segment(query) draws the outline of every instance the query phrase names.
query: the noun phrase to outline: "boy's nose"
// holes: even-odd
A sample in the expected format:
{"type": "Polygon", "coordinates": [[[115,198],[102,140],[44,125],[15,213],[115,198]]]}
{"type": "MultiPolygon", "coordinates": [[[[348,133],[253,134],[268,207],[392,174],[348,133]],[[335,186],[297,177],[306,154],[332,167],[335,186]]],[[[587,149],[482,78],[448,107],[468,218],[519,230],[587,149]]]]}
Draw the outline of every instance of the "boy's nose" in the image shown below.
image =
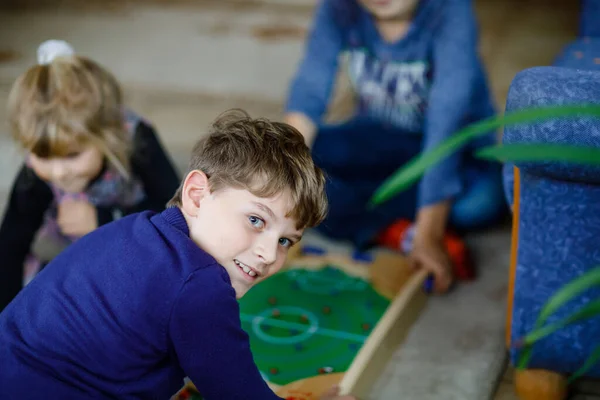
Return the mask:
{"type": "Polygon", "coordinates": [[[269,265],[275,262],[277,254],[277,245],[274,246],[270,243],[260,243],[257,247],[257,254],[261,260],[262,263],[269,265]]]}

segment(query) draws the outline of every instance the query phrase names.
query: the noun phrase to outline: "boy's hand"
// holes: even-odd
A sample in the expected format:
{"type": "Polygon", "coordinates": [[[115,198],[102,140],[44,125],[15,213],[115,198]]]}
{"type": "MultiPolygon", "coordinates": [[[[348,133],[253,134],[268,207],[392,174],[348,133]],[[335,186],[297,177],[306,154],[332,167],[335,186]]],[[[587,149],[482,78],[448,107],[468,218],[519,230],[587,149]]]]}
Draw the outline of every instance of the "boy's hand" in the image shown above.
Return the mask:
{"type": "Polygon", "coordinates": [[[339,387],[338,386],[334,386],[326,392],[320,397],[320,400],[359,400],[355,397],[350,395],[340,396],[338,395],[339,391],[339,387]]]}
{"type": "Polygon", "coordinates": [[[58,211],[57,222],[63,234],[71,236],[81,237],[94,230],[98,227],[97,216],[97,212],[95,206],[89,202],[85,200],[66,199],[58,205],[58,211]]]}
{"type": "Polygon", "coordinates": [[[453,280],[452,267],[450,259],[448,255],[442,239],[437,239],[433,237],[424,236],[422,237],[416,236],[414,242],[413,249],[408,258],[409,264],[412,268],[422,268],[434,275],[434,291],[437,293],[443,293],[448,290],[453,280]]]}

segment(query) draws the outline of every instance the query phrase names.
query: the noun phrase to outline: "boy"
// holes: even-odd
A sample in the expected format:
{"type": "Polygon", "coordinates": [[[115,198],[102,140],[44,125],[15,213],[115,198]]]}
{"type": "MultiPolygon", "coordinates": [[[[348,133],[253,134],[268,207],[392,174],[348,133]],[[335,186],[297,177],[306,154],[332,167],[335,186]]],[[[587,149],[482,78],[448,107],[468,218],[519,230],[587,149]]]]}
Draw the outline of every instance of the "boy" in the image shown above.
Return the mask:
{"type": "MultiPolygon", "coordinates": [[[[477,52],[478,36],[475,18],[470,0],[320,0],[301,64],[290,88],[286,120],[304,135],[317,163],[329,176],[327,191],[331,210],[319,229],[331,237],[350,240],[360,247],[376,243],[400,219],[416,222],[407,236],[413,238],[408,250],[411,262],[434,273],[437,292],[446,292],[452,279],[444,236],[448,224],[463,230],[487,226],[497,220],[505,211],[500,170],[496,164],[474,160],[466,150],[449,157],[428,171],[419,184],[371,211],[366,210],[367,202],[377,188],[401,166],[424,150],[433,149],[459,129],[470,123],[494,115],[494,109],[482,65],[477,52]],[[349,76],[357,104],[355,119],[335,126],[323,126],[321,119],[328,107],[341,53],[346,56],[349,76]]],[[[492,132],[474,145],[491,144],[495,139],[492,132]]],[[[407,244],[395,240],[396,246],[406,248],[407,244]]]]}
{"type": "Polygon", "coordinates": [[[237,299],[258,282],[277,272],[283,265],[289,248],[299,241],[305,228],[318,224],[325,217],[327,205],[322,171],[314,165],[301,134],[288,125],[231,113],[217,119],[208,138],[194,148],[188,174],[162,214],[149,211],[131,215],[104,226],[78,240],[52,261],[0,314],[0,397],[8,399],[35,399],[49,396],[62,399],[111,398],[167,399],[181,388],[185,375],[191,379],[206,399],[279,399],[267,386],[253,360],[247,335],[241,328],[237,299]]]}

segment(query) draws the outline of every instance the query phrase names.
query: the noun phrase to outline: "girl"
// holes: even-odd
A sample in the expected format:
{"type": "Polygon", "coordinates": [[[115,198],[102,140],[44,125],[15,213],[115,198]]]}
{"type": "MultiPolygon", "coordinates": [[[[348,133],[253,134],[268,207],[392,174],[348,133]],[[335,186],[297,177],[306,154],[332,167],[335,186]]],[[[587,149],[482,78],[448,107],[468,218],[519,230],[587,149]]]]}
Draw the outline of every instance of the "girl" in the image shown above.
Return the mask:
{"type": "MultiPolygon", "coordinates": [[[[401,166],[424,150],[431,150],[465,125],[491,116],[495,113],[483,66],[478,55],[478,33],[471,0],[320,0],[301,62],[291,85],[287,106],[286,121],[300,130],[312,147],[315,160],[329,175],[327,192],[330,200],[330,212],[320,229],[330,236],[353,241],[358,247],[381,243],[379,236],[408,252],[411,262],[435,274],[437,293],[449,289],[452,278],[451,265],[444,235],[448,225],[463,230],[489,226],[505,214],[500,169],[496,164],[477,161],[466,151],[452,155],[428,171],[418,185],[371,211],[367,211],[367,202],[379,186],[401,166]],[[322,117],[329,107],[332,90],[342,53],[347,62],[349,75],[357,103],[356,118],[349,122],[334,126],[323,126],[322,117]],[[411,238],[408,245],[396,232],[404,231],[393,224],[400,220],[415,222],[403,236],[411,238]]],[[[491,132],[474,146],[493,143],[495,133],[491,132]]]]}
{"type": "Polygon", "coordinates": [[[161,211],[178,188],[180,179],[151,125],[123,107],[120,85],[110,73],[94,61],[74,54],[73,49],[64,41],[47,41],[38,48],[38,64],[30,68],[16,80],[9,95],[9,118],[14,139],[26,152],[25,162],[15,180],[0,229],[0,312],[21,289],[53,258],[76,239],[103,225],[130,213],[149,209],[161,211]]]}

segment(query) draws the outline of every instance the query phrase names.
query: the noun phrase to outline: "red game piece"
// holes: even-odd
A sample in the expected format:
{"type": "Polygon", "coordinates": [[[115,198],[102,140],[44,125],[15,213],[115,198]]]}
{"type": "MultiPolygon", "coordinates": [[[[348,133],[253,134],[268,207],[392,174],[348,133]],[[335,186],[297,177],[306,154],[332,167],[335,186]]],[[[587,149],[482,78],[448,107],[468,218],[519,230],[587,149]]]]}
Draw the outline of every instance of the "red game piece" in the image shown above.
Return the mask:
{"type": "Polygon", "coordinates": [[[277,368],[271,368],[270,371],[271,374],[274,375],[278,374],[278,372],[279,372],[277,368]]]}
{"type": "Polygon", "coordinates": [[[333,369],[332,367],[321,367],[323,368],[319,368],[318,372],[320,373],[318,374],[325,374],[330,373],[334,370],[333,369]]]}
{"type": "MultiPolygon", "coordinates": [[[[447,232],[444,237],[444,244],[451,260],[454,274],[457,280],[464,281],[471,281],[475,279],[476,275],[475,269],[471,255],[464,241],[459,237],[451,232],[447,232]]],[[[408,220],[400,220],[388,227],[385,231],[381,233],[378,239],[379,244],[397,250],[401,249],[403,243],[414,224],[408,220]]]]}
{"type": "Polygon", "coordinates": [[[301,315],[300,320],[302,321],[300,322],[307,323],[308,321],[308,317],[305,315],[301,315]]]}
{"type": "Polygon", "coordinates": [[[365,331],[370,329],[370,324],[366,323],[363,323],[362,325],[362,329],[365,330],[365,331]]]}
{"type": "Polygon", "coordinates": [[[277,304],[277,298],[275,297],[270,297],[268,300],[269,304],[273,305],[277,304]]]}
{"type": "Polygon", "coordinates": [[[331,312],[331,308],[329,306],[325,306],[324,308],[323,306],[323,313],[326,314],[330,314],[331,312]]]}
{"type": "Polygon", "coordinates": [[[278,309],[274,309],[272,312],[272,316],[276,318],[280,316],[280,311],[278,309]]]}

